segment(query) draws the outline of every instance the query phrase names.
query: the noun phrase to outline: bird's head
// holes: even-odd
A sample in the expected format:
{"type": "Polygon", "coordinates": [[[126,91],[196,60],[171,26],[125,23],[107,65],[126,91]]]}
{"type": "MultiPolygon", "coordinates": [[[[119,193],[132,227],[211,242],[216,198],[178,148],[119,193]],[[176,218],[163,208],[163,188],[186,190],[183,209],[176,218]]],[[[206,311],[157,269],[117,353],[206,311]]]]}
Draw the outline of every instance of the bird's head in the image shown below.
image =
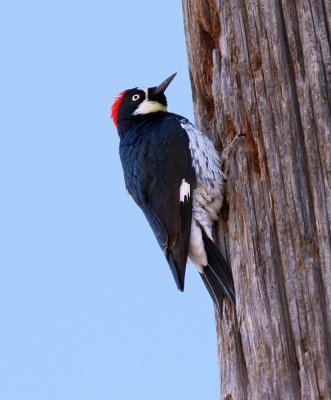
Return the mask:
{"type": "Polygon", "coordinates": [[[136,88],[126,90],[121,92],[114,101],[111,107],[111,117],[116,127],[122,123],[135,117],[148,114],[162,111],[167,112],[167,100],[164,93],[166,89],[175,76],[176,72],[158,86],[144,89],[136,88]]]}

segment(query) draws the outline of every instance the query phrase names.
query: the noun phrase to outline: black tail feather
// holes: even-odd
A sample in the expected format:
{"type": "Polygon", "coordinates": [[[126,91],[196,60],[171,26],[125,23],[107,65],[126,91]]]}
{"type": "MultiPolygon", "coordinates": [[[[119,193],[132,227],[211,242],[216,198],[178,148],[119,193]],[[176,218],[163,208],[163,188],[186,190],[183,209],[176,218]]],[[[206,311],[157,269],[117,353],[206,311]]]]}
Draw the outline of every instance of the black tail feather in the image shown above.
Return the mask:
{"type": "Polygon", "coordinates": [[[222,316],[222,300],[223,296],[227,296],[235,305],[235,295],[233,279],[230,267],[212,240],[202,231],[205,250],[207,254],[208,264],[204,269],[204,273],[201,276],[213,300],[219,311],[221,318],[222,316]]]}
{"type": "Polygon", "coordinates": [[[213,301],[217,308],[219,313],[220,319],[222,319],[223,313],[223,292],[218,290],[221,288],[218,282],[213,274],[207,277],[208,273],[208,271],[206,274],[206,269],[210,268],[208,266],[204,268],[204,273],[200,273],[200,275],[213,301]]]}

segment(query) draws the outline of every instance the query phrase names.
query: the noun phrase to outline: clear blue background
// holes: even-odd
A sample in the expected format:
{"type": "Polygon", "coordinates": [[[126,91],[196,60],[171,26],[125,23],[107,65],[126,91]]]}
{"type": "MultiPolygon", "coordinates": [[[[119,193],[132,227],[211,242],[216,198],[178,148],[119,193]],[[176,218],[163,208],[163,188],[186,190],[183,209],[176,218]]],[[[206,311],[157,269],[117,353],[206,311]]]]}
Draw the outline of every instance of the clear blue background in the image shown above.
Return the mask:
{"type": "Polygon", "coordinates": [[[109,118],[109,107],[120,90],[137,86],[155,86],[175,71],[179,73],[167,91],[170,110],[193,119],[191,95],[180,1],[155,2],[149,1],[20,1],[2,2],[0,8],[1,72],[0,167],[1,201],[0,228],[0,400],[87,399],[159,399],[218,399],[219,393],[215,327],[212,303],[195,269],[188,266],[185,294],[178,292],[167,264],[143,215],[126,193],[118,153],[117,133],[109,118]]]}

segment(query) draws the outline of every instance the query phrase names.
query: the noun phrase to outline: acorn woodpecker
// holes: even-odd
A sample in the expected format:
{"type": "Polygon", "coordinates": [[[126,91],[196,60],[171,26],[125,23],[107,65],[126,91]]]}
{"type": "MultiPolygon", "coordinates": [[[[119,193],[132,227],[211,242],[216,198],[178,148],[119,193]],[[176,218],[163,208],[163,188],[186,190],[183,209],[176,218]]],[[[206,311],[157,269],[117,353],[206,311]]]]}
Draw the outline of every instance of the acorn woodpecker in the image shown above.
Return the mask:
{"type": "MultiPolygon", "coordinates": [[[[167,260],[179,290],[183,292],[187,257],[195,265],[222,318],[222,301],[224,294],[235,304],[234,286],[230,267],[214,243],[212,232],[213,224],[217,217],[223,201],[223,191],[226,178],[222,161],[211,140],[185,118],[167,111],[167,100],[164,92],[176,74],[173,74],[158,86],[144,89],[136,88],[122,91],[114,101],[111,108],[111,117],[118,131],[120,142],[119,148],[126,187],[129,193],[145,215],[167,260]]],[[[228,154],[233,140],[223,154],[228,154]]]]}

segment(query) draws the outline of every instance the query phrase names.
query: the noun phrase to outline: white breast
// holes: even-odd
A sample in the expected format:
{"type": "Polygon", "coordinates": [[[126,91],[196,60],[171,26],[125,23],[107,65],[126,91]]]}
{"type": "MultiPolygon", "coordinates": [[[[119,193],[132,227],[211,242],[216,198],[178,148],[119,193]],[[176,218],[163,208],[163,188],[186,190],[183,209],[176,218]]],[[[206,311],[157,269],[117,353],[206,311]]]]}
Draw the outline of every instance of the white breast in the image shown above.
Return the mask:
{"type": "Polygon", "coordinates": [[[196,172],[197,186],[193,191],[193,205],[191,235],[189,251],[189,259],[196,265],[200,272],[202,272],[202,267],[206,265],[207,259],[202,240],[201,229],[204,229],[208,237],[213,240],[212,235],[212,226],[214,221],[218,218],[218,214],[223,202],[223,189],[225,182],[225,176],[221,168],[219,155],[210,139],[190,123],[184,119],[181,123],[182,128],[187,132],[189,139],[189,143],[192,159],[193,166],[196,172]]]}

